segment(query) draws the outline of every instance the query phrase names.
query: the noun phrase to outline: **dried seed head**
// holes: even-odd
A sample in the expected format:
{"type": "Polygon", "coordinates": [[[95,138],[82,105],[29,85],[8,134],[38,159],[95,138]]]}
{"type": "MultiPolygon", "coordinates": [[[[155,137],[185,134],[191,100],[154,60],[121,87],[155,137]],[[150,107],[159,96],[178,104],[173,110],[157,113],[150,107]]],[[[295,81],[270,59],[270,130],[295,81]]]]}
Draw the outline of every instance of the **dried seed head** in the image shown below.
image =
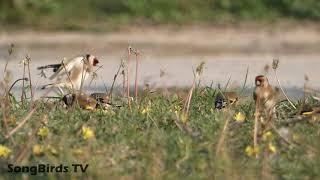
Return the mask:
{"type": "Polygon", "coordinates": [[[9,55],[11,55],[13,53],[14,49],[14,44],[11,43],[9,48],[8,51],[9,55]]]}
{"type": "Polygon", "coordinates": [[[125,66],[125,60],[121,59],[121,64],[120,65],[123,69],[125,66]]]}
{"type": "Polygon", "coordinates": [[[275,71],[277,69],[279,64],[279,60],[277,59],[273,59],[272,66],[272,67],[275,71]]]}
{"type": "Polygon", "coordinates": [[[202,62],[197,66],[196,71],[196,73],[199,75],[201,75],[203,71],[205,63],[203,62],[202,62]]]}
{"type": "Polygon", "coordinates": [[[27,63],[26,59],[24,59],[20,61],[19,64],[21,66],[27,65],[27,63]]]}
{"type": "Polygon", "coordinates": [[[162,77],[166,75],[166,72],[162,69],[160,69],[160,77],[162,77]]]}
{"type": "Polygon", "coordinates": [[[4,82],[7,84],[9,84],[9,83],[12,79],[13,75],[12,75],[11,71],[6,71],[4,78],[4,82]]]}
{"type": "Polygon", "coordinates": [[[31,61],[31,57],[27,54],[25,58],[26,58],[26,62],[28,65],[31,61]]]}
{"type": "Polygon", "coordinates": [[[92,80],[98,79],[97,78],[98,76],[96,72],[93,72],[92,75],[92,80]]]}

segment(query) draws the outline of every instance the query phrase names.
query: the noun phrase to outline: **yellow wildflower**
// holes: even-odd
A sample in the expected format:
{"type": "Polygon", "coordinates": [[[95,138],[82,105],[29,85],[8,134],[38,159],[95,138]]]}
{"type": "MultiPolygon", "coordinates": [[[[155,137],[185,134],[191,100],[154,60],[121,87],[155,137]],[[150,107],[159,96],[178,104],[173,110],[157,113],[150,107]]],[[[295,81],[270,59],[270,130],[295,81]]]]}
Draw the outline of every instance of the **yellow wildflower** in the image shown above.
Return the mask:
{"type": "Polygon", "coordinates": [[[7,121],[8,125],[15,125],[16,123],[16,117],[14,115],[10,115],[7,121]]]}
{"type": "Polygon", "coordinates": [[[78,155],[83,155],[84,153],[85,152],[81,149],[74,149],[72,152],[73,154],[78,155]]]}
{"type": "Polygon", "coordinates": [[[267,131],[267,132],[263,134],[262,138],[264,141],[268,141],[273,139],[273,135],[271,131],[267,131]]]}
{"type": "Polygon", "coordinates": [[[0,146],[0,157],[4,157],[4,158],[8,157],[8,156],[11,152],[11,150],[5,146],[1,145],[0,146]]]}
{"type": "Polygon", "coordinates": [[[310,112],[303,112],[302,115],[312,115],[313,113],[313,111],[308,111],[310,112]]]}
{"type": "Polygon", "coordinates": [[[181,122],[185,124],[186,122],[187,124],[188,119],[188,115],[186,113],[182,112],[181,113],[177,111],[175,111],[176,116],[181,122]]]}
{"type": "Polygon", "coordinates": [[[82,129],[82,131],[83,139],[87,140],[93,138],[95,136],[93,131],[88,127],[83,126],[82,129]]]}
{"type": "Polygon", "coordinates": [[[297,141],[301,140],[301,137],[297,134],[294,133],[292,138],[293,138],[294,141],[297,141]]]}
{"type": "Polygon", "coordinates": [[[51,154],[56,155],[58,154],[58,152],[53,146],[49,145],[48,145],[46,149],[46,150],[50,152],[51,154]]]}
{"type": "Polygon", "coordinates": [[[40,127],[37,133],[37,135],[41,137],[42,138],[46,138],[47,137],[49,133],[49,129],[46,127],[42,127],[41,129],[40,127]]]}
{"type": "Polygon", "coordinates": [[[275,146],[271,143],[269,143],[268,146],[268,150],[272,153],[276,153],[277,149],[276,151],[276,146],[275,146]]]}
{"type": "Polygon", "coordinates": [[[186,113],[182,113],[180,117],[181,122],[185,124],[186,122],[187,124],[188,119],[188,115],[186,113]]]}
{"type": "Polygon", "coordinates": [[[247,146],[245,150],[245,153],[249,156],[251,157],[252,156],[259,154],[260,150],[259,151],[259,147],[254,148],[250,146],[247,146]]]}
{"type": "Polygon", "coordinates": [[[44,153],[44,149],[46,149],[41,145],[37,144],[33,146],[33,154],[37,156],[39,156],[43,154],[44,153]]]}
{"type": "Polygon", "coordinates": [[[240,112],[238,112],[234,117],[234,119],[238,122],[243,122],[246,118],[244,114],[240,112]]]}
{"type": "Polygon", "coordinates": [[[89,105],[85,105],[84,109],[87,110],[94,110],[95,108],[93,106],[89,105]]]}
{"type": "Polygon", "coordinates": [[[181,111],[182,109],[180,106],[176,105],[175,104],[174,109],[177,111],[181,111]]]}
{"type": "Polygon", "coordinates": [[[150,108],[148,107],[144,108],[141,112],[142,114],[146,114],[146,113],[150,112],[150,108]]]}

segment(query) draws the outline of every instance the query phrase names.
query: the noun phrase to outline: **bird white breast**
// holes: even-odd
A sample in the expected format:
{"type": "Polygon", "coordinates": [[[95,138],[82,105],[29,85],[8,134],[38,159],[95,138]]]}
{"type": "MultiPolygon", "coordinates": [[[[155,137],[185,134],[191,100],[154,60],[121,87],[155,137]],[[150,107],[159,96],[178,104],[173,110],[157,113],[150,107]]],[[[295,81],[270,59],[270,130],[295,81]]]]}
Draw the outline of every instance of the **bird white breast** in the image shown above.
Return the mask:
{"type": "Polygon", "coordinates": [[[81,83],[85,83],[83,82],[88,78],[89,74],[86,69],[83,69],[83,64],[80,65],[72,70],[70,74],[70,78],[72,82],[75,89],[80,89],[81,83]]]}

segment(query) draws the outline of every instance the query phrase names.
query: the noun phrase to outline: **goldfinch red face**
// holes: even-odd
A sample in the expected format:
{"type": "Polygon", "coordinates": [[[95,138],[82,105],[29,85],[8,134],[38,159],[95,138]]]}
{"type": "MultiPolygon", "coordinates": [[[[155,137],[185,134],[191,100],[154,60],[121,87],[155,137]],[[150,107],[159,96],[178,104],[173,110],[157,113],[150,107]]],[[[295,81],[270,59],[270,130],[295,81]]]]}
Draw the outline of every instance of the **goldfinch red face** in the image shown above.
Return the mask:
{"type": "Polygon", "coordinates": [[[99,62],[100,61],[96,58],[94,58],[93,62],[93,66],[96,66],[99,62]]]}
{"type": "Polygon", "coordinates": [[[90,62],[88,63],[93,65],[94,66],[98,66],[96,65],[100,62],[99,61],[95,56],[91,55],[88,54],[87,56],[87,60],[90,62]]]}
{"type": "Polygon", "coordinates": [[[256,77],[255,80],[255,84],[256,86],[260,86],[264,87],[268,85],[268,80],[265,76],[261,75],[260,75],[256,77]]]}

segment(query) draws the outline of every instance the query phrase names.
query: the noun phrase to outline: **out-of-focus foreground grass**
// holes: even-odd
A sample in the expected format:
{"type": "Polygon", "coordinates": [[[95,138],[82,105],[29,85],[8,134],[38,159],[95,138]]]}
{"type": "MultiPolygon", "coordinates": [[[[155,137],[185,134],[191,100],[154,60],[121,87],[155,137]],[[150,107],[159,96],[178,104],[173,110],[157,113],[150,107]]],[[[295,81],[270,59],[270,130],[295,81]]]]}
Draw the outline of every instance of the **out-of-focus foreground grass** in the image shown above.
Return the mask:
{"type": "Polygon", "coordinates": [[[74,1],[52,0],[14,0],[10,1],[4,0],[0,0],[0,23],[4,28],[8,26],[20,26],[32,28],[49,29],[60,29],[79,30],[83,29],[90,30],[105,30],[122,24],[129,24],[133,22],[148,23],[170,23],[215,22],[236,22],[246,20],[253,21],[287,19],[304,20],[312,20],[317,21],[320,17],[320,2],[316,0],[309,0],[305,1],[297,0],[240,0],[236,1],[228,0],[209,0],[205,1],[191,0],[154,0],[150,1],[142,0],[80,0],[74,1]]]}

